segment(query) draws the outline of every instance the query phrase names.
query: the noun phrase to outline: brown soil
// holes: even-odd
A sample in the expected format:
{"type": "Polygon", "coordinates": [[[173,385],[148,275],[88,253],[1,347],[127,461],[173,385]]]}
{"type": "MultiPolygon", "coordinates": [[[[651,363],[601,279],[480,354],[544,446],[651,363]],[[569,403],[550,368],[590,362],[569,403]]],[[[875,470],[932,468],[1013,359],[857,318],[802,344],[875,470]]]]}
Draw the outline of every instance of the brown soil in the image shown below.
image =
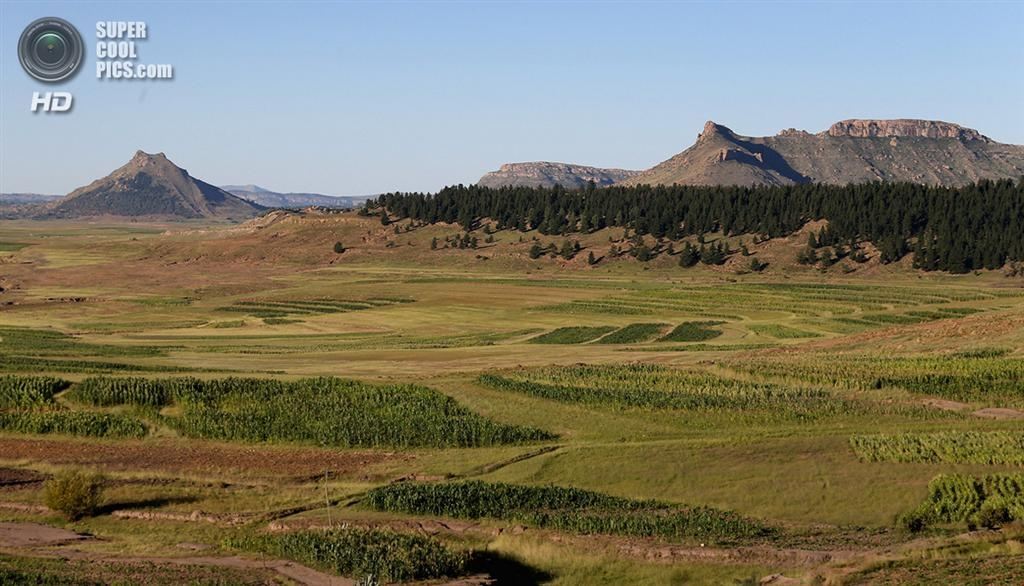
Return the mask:
{"type": "Polygon", "coordinates": [[[14,468],[4,468],[0,467],[0,490],[16,490],[30,488],[37,488],[46,480],[47,475],[30,470],[14,468]]]}
{"type": "Polygon", "coordinates": [[[50,546],[64,544],[86,540],[88,536],[66,530],[33,523],[22,523],[0,522],[0,547],[9,548],[16,548],[50,546]]]}
{"type": "Polygon", "coordinates": [[[985,418],[1001,420],[1007,420],[1024,419],[1024,412],[1015,409],[1007,408],[984,408],[973,412],[974,416],[985,418]]]}
{"type": "Polygon", "coordinates": [[[167,440],[121,441],[114,443],[51,439],[0,438],[0,460],[11,462],[29,461],[60,465],[69,465],[100,468],[106,471],[156,471],[168,473],[207,473],[230,472],[248,477],[304,479],[329,473],[332,478],[365,476],[369,467],[393,459],[412,459],[410,455],[382,452],[370,452],[334,451],[316,448],[226,445],[203,442],[167,440]]]}

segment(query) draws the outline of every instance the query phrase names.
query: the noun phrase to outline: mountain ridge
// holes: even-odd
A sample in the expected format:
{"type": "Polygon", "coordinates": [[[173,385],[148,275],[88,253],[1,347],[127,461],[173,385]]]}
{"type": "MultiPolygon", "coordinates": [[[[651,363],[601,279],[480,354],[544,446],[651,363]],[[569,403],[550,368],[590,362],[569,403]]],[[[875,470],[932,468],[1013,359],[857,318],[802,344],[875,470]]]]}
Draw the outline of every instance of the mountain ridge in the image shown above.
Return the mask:
{"type": "Polygon", "coordinates": [[[46,205],[42,215],[46,217],[69,218],[97,216],[154,217],[188,219],[246,219],[262,213],[263,207],[244,200],[204,181],[195,178],[169,160],[164,153],[149,154],[138,150],[129,162],[107,175],[73,191],[63,198],[46,205]]]}
{"type": "MultiPolygon", "coordinates": [[[[1024,175],[1024,146],[998,143],[977,130],[946,121],[903,118],[899,119],[848,119],[839,121],[817,134],[789,127],[772,136],[756,137],[740,135],[724,125],[711,121],[706,122],[693,145],[644,171],[619,170],[622,174],[596,184],[653,185],[689,184],[696,185],[784,185],[806,183],[846,184],[873,182],[908,182],[949,186],[962,185],[985,179],[1017,178],[1024,175]]],[[[477,185],[492,187],[504,185],[579,188],[592,179],[583,174],[574,173],[574,169],[607,170],[564,163],[509,163],[481,178],[477,185]],[[546,171],[536,165],[556,165],[557,169],[546,171]]]]}
{"type": "Polygon", "coordinates": [[[314,206],[333,208],[348,208],[355,207],[373,196],[336,196],[316,193],[294,192],[276,192],[254,184],[246,184],[244,185],[221,185],[221,189],[243,199],[266,207],[295,208],[314,206]]]}

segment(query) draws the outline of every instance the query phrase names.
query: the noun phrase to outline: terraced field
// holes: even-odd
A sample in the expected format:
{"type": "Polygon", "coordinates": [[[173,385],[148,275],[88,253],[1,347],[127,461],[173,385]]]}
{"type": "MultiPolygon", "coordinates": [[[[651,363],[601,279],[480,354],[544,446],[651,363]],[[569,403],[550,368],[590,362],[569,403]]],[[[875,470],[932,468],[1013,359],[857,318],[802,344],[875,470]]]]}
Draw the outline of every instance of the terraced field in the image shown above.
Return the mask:
{"type": "MultiPolygon", "coordinates": [[[[355,214],[340,214],[322,257],[312,254],[317,239],[265,263],[239,262],[262,232],[216,226],[181,232],[166,226],[115,227],[57,222],[50,228],[12,222],[0,239],[20,246],[4,252],[0,321],[0,581],[64,579],[70,569],[104,583],[116,574],[152,577],[157,583],[302,581],[282,571],[323,580],[338,576],[438,583],[492,579],[515,584],[738,584],[780,576],[805,584],[900,583],[916,576],[950,583],[978,568],[1007,583],[1020,567],[1021,467],[1024,460],[1024,292],[1020,280],[992,272],[954,276],[913,274],[905,267],[875,265],[854,276],[775,266],[765,273],[628,261],[592,266],[563,259],[528,259],[531,234],[476,234],[524,250],[518,256],[456,249],[426,255],[431,239],[451,236],[452,227],[398,225],[398,229],[355,214]],[[94,514],[71,523],[48,507],[42,487],[56,475],[79,469],[105,473],[102,504],[94,514]],[[15,543],[9,535],[42,534],[61,531],[49,546],[15,543]],[[352,247],[339,257],[329,247],[339,238],[352,247]],[[74,558],[60,567],[42,553],[74,558]]],[[[622,230],[583,235],[583,250],[605,248],[622,230]]],[[[299,222],[300,234],[318,234],[299,222]]]]}

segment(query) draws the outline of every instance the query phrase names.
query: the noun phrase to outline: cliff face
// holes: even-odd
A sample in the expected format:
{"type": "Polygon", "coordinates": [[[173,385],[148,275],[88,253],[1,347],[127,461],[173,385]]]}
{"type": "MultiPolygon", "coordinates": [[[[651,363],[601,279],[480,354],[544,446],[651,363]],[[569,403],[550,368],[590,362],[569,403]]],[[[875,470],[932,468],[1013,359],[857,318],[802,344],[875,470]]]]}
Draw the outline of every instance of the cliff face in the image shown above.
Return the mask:
{"type": "Polygon", "coordinates": [[[876,137],[907,137],[930,138],[945,138],[963,140],[978,140],[992,142],[989,138],[975,130],[951,123],[938,121],[907,119],[885,120],[865,120],[851,119],[838,122],[832,125],[824,134],[834,137],[848,136],[861,138],[876,137]]]}
{"type": "Polygon", "coordinates": [[[790,128],[770,137],[748,137],[740,135],[719,124],[708,122],[693,146],[648,170],[624,180],[623,184],[772,185],[780,185],[813,182],[840,184],[880,181],[949,185],[959,185],[983,179],[1017,178],[1024,175],[1024,146],[997,143],[975,130],[942,121],[900,119],[896,120],[843,120],[817,135],[790,128]]]}
{"type": "Polygon", "coordinates": [[[506,186],[523,187],[551,187],[558,185],[571,189],[582,188],[592,181],[599,186],[611,185],[633,176],[641,172],[619,169],[609,169],[570,164],[549,162],[504,163],[499,170],[487,173],[478,181],[478,185],[495,188],[506,186]]]}

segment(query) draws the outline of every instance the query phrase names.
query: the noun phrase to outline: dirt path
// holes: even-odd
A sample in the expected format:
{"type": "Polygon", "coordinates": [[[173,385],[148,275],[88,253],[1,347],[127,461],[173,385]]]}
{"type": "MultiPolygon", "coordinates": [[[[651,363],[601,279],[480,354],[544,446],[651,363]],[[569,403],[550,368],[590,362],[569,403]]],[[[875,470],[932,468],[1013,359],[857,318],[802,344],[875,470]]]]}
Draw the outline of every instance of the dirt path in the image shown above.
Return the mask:
{"type": "Polygon", "coordinates": [[[34,523],[21,523],[1,522],[0,527],[0,547],[11,548],[28,548],[59,545],[86,540],[90,537],[70,531],[34,523]]]}
{"type": "Polygon", "coordinates": [[[131,564],[160,564],[211,566],[238,569],[268,569],[300,584],[311,586],[355,586],[355,580],[330,575],[287,560],[259,560],[236,556],[223,556],[141,557],[103,555],[79,549],[73,546],[90,541],[92,537],[67,530],[34,523],[22,522],[1,522],[0,527],[0,550],[29,557],[51,557],[56,555],[66,559],[74,559],[101,562],[131,564]]]}
{"type": "MultiPolygon", "coordinates": [[[[80,560],[104,563],[151,565],[204,566],[243,570],[254,569],[269,570],[299,584],[307,586],[355,586],[357,582],[348,578],[331,575],[288,560],[270,559],[256,559],[238,556],[226,556],[202,555],[167,557],[151,556],[120,556],[100,554],[79,549],[75,545],[91,541],[92,537],[67,530],[34,523],[22,522],[1,522],[0,527],[0,551],[28,557],[59,557],[69,560],[80,560]]],[[[494,581],[487,575],[470,575],[438,586],[486,586],[494,581]]],[[[207,547],[200,544],[181,544],[187,549],[203,549],[207,547]]]]}
{"type": "Polygon", "coordinates": [[[386,461],[412,459],[409,455],[390,452],[372,451],[337,451],[311,447],[273,446],[246,446],[170,439],[106,442],[59,439],[0,438],[0,461],[30,461],[59,465],[70,465],[100,468],[107,471],[152,471],[170,474],[223,474],[230,471],[248,478],[287,478],[301,480],[323,476],[327,470],[332,478],[366,476],[372,467],[386,461]]]}

